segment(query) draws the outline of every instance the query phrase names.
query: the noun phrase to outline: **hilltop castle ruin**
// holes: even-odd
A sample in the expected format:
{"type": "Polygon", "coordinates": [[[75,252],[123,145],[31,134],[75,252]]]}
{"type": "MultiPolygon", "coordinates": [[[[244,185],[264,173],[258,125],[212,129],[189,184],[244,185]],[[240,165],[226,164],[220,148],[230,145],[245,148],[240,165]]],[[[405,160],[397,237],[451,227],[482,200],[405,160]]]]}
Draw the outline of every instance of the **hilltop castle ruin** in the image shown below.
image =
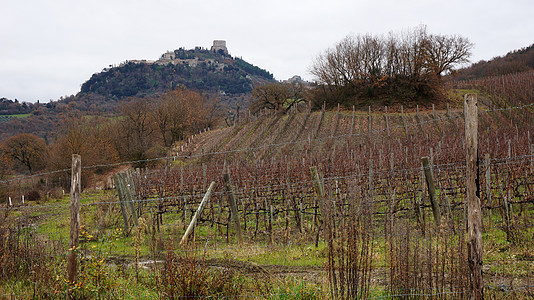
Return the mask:
{"type": "MultiPolygon", "coordinates": [[[[121,66],[129,63],[148,64],[154,64],[165,65],[169,63],[175,64],[186,64],[192,67],[196,67],[199,62],[200,62],[198,57],[192,58],[182,58],[177,57],[176,51],[168,51],[161,55],[161,57],[157,60],[127,60],[119,65],[121,66]]],[[[214,40],[210,52],[221,53],[221,52],[225,55],[229,54],[226,44],[226,40],[214,40]]],[[[202,60],[211,63],[218,69],[223,69],[226,64],[217,62],[213,60],[202,60]]],[[[194,49],[201,49],[203,48],[197,47],[194,49]]],[[[110,70],[107,67],[104,71],[110,70]]]]}
{"type": "Polygon", "coordinates": [[[226,41],[224,40],[215,40],[213,41],[213,45],[210,50],[210,51],[214,52],[218,52],[221,50],[222,50],[224,54],[228,55],[228,51],[226,45],[226,41]]]}

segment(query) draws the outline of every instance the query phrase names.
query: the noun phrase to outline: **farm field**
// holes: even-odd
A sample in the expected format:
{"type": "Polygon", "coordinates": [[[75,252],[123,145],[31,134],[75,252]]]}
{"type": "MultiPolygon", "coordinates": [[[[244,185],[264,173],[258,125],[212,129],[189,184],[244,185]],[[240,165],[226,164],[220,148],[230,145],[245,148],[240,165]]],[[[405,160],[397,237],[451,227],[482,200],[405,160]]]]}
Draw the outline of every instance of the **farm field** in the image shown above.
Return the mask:
{"type": "Polygon", "coordinates": [[[0,115],[0,122],[6,122],[11,119],[14,118],[24,118],[29,116],[31,114],[14,114],[12,115],[0,115]]]}
{"type": "MultiPolygon", "coordinates": [[[[69,249],[70,200],[68,195],[69,169],[3,182],[1,186],[12,199],[2,207],[0,234],[9,238],[2,240],[0,259],[3,268],[0,298],[63,298],[69,289],[77,298],[173,298],[345,299],[420,298],[463,299],[472,296],[467,238],[465,119],[462,101],[455,101],[439,107],[388,107],[359,111],[348,109],[315,112],[303,105],[285,114],[268,114],[241,120],[235,126],[203,132],[178,145],[170,156],[159,159],[153,167],[140,169],[130,168],[114,178],[113,189],[88,189],[80,197],[80,247],[69,249]],[[78,258],[78,282],[72,285],[65,281],[67,255],[74,251],[78,258]],[[54,191],[41,200],[22,203],[21,195],[37,187],[54,191]],[[191,235],[180,243],[204,197],[206,201],[191,235]]],[[[482,208],[483,294],[490,299],[531,299],[534,294],[534,254],[532,244],[534,237],[534,104],[531,73],[497,78],[493,81],[456,83],[456,93],[474,92],[478,94],[478,193],[482,208]]]]}

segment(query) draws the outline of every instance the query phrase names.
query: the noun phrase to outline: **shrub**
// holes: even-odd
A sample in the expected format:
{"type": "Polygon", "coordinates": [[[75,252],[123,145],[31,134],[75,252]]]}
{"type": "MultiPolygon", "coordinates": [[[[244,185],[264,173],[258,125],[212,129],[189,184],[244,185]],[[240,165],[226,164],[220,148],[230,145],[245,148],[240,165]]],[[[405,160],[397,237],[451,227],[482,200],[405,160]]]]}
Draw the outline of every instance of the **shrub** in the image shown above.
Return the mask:
{"type": "Polygon", "coordinates": [[[28,201],[39,201],[41,198],[41,196],[39,192],[35,190],[33,190],[27,193],[26,198],[28,201]]]}
{"type": "Polygon", "coordinates": [[[199,297],[211,297],[237,295],[241,295],[243,288],[243,282],[236,276],[234,272],[226,270],[213,270],[208,267],[204,255],[193,249],[183,249],[176,255],[171,243],[167,253],[164,268],[161,274],[161,282],[163,283],[165,296],[167,298],[174,299],[178,298],[183,299],[195,299],[199,297]]]}

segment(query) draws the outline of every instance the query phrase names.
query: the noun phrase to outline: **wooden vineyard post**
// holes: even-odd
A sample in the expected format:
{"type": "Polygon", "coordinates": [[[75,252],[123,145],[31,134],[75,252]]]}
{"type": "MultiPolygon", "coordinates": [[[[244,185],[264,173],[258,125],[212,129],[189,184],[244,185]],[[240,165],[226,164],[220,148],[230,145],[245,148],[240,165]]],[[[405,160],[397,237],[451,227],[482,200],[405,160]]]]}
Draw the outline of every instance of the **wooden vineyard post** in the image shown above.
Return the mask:
{"type": "Polygon", "coordinates": [[[480,200],[477,196],[476,178],[478,173],[477,167],[478,153],[478,119],[477,94],[465,94],[464,99],[465,133],[466,137],[466,164],[467,168],[466,175],[466,182],[467,192],[466,199],[467,203],[468,225],[468,261],[471,272],[472,296],[473,299],[483,299],[482,262],[482,216],[480,200]]]}
{"type": "MultiPolygon", "coordinates": [[[[486,170],[485,175],[486,187],[487,197],[488,197],[487,201],[487,205],[490,206],[492,201],[491,186],[491,176],[490,161],[490,157],[489,153],[486,153],[485,158],[485,164],[486,170]]],[[[491,207],[490,210],[491,212],[491,207]]]]}
{"type": "Polygon", "coordinates": [[[433,214],[436,227],[439,228],[441,221],[441,217],[439,204],[436,198],[436,194],[434,182],[431,171],[429,163],[429,157],[423,157],[422,160],[425,178],[431,203],[432,209],[433,214]]]}
{"type": "Polygon", "coordinates": [[[423,180],[424,176],[424,172],[425,171],[421,170],[420,185],[421,194],[420,195],[418,191],[414,192],[414,201],[415,199],[414,206],[414,210],[417,220],[418,223],[421,227],[424,236],[425,235],[426,235],[425,221],[424,214],[422,210],[422,206],[425,192],[423,180]],[[416,192],[417,196],[415,194],[416,192]]]}
{"type": "Polygon", "coordinates": [[[129,231],[128,217],[127,214],[124,199],[125,196],[123,194],[124,190],[122,189],[121,182],[119,178],[119,174],[114,174],[115,185],[117,189],[119,201],[123,218],[124,226],[124,232],[126,235],[129,231]]]}
{"type": "Polygon", "coordinates": [[[352,111],[352,116],[351,121],[350,134],[352,137],[353,133],[354,124],[355,112],[355,107],[353,104],[352,111]]]}
{"type": "Polygon", "coordinates": [[[388,137],[390,134],[389,126],[388,113],[388,106],[385,106],[385,117],[386,129],[386,133],[388,137]]]}
{"type": "Polygon", "coordinates": [[[134,199],[135,191],[131,191],[134,189],[133,181],[128,174],[129,173],[118,173],[120,182],[121,180],[121,184],[123,191],[124,199],[126,208],[130,211],[135,226],[139,225],[138,224],[138,219],[136,211],[134,204],[134,199]]]}
{"type": "Polygon", "coordinates": [[[312,177],[319,200],[319,207],[323,216],[326,212],[325,213],[324,199],[324,186],[320,178],[316,166],[311,166],[310,169],[312,177]]]}
{"type": "Polygon", "coordinates": [[[269,211],[268,212],[269,216],[268,223],[268,231],[269,235],[268,240],[268,245],[271,246],[272,246],[274,241],[273,235],[273,231],[274,213],[274,209],[272,203],[269,207],[269,211]]]}
{"type": "MultiPolygon", "coordinates": [[[[326,205],[324,188],[324,184],[319,175],[316,166],[311,166],[310,169],[311,174],[314,184],[317,196],[320,211],[323,218],[322,224],[323,223],[328,243],[331,242],[331,234],[330,227],[329,212],[326,205]]],[[[317,226],[316,247],[318,246],[318,241],[320,226],[317,226]]]]}
{"type": "Polygon", "coordinates": [[[127,194],[126,189],[122,180],[122,177],[120,173],[114,175],[115,184],[118,194],[119,201],[124,224],[124,234],[127,235],[129,234],[129,221],[128,210],[129,208],[127,202],[127,194]]]}
{"type": "Polygon", "coordinates": [[[369,193],[371,204],[374,200],[374,192],[373,175],[373,159],[369,160],[369,193]]]}
{"type": "Polygon", "coordinates": [[[215,184],[215,182],[211,182],[211,183],[194,215],[185,233],[180,242],[180,245],[184,244],[187,240],[192,231],[196,224],[196,222],[200,215],[211,194],[212,191],[215,184]]]}
{"type": "Polygon", "coordinates": [[[371,110],[371,106],[369,106],[368,119],[368,139],[371,145],[372,139],[372,119],[371,110]]]}
{"type": "Polygon", "coordinates": [[[401,116],[403,124],[405,135],[408,135],[408,131],[405,118],[402,104],[401,107],[401,116]]]}
{"type": "MultiPolygon", "coordinates": [[[[77,260],[76,253],[79,242],[79,207],[81,188],[81,156],[73,153],[72,158],[71,180],[70,203],[70,233],[69,252],[67,268],[67,278],[70,287],[75,283],[77,272],[77,260]]],[[[67,299],[70,299],[70,290],[67,294],[67,299]]]]}
{"type": "Polygon", "coordinates": [[[223,178],[225,183],[226,189],[228,196],[228,200],[231,210],[231,218],[234,223],[238,240],[239,245],[243,245],[243,240],[239,218],[235,197],[232,188],[230,180],[230,177],[228,173],[224,173],[223,178]]]}

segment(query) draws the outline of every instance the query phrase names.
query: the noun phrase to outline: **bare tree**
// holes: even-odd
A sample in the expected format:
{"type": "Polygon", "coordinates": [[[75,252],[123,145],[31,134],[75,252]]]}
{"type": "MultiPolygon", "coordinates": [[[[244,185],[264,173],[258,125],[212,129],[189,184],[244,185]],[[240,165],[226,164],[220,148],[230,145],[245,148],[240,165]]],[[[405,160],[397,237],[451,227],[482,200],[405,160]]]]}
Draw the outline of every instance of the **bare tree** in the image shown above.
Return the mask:
{"type": "Polygon", "coordinates": [[[46,161],[48,153],[48,147],[43,139],[31,134],[23,133],[11,137],[4,141],[0,146],[0,152],[3,152],[5,156],[12,160],[13,162],[21,164],[28,169],[31,175],[36,170],[43,169],[46,165],[46,161]]]}
{"type": "MultiPolygon", "coordinates": [[[[381,36],[365,35],[347,36],[332,48],[328,49],[316,58],[310,69],[317,82],[333,91],[338,91],[340,95],[356,94],[393,84],[389,91],[396,89],[401,84],[414,86],[405,90],[416,91],[421,90],[420,85],[425,84],[429,87],[436,84],[435,77],[439,78],[442,74],[451,70],[459,64],[467,62],[469,57],[472,46],[468,39],[460,36],[432,35],[428,34],[425,26],[420,26],[414,29],[400,33],[391,33],[385,38],[381,36]]],[[[432,87],[426,90],[431,90],[436,87],[432,87]]]]}
{"type": "Polygon", "coordinates": [[[178,88],[178,89],[162,94],[157,97],[152,101],[151,116],[151,120],[162,141],[164,146],[169,147],[175,142],[184,139],[186,135],[195,133],[211,125],[217,104],[215,99],[184,88],[178,88]]]}
{"type": "Polygon", "coordinates": [[[147,152],[151,146],[151,136],[154,130],[150,118],[150,112],[151,108],[147,99],[145,98],[131,98],[129,102],[123,104],[120,109],[123,116],[122,122],[122,129],[124,145],[126,152],[126,156],[130,159],[134,159],[138,160],[147,158],[147,152]]]}
{"type": "Polygon", "coordinates": [[[444,35],[429,35],[424,45],[424,49],[426,55],[425,59],[427,67],[439,78],[445,72],[450,72],[457,64],[467,63],[470,56],[473,45],[468,39],[457,35],[448,36],[444,35]]]}
{"type": "MultiPolygon", "coordinates": [[[[63,120],[62,126],[55,142],[51,147],[48,163],[49,167],[57,169],[68,168],[72,162],[72,154],[78,154],[82,156],[85,165],[103,165],[117,162],[119,159],[119,154],[115,144],[113,131],[117,131],[116,128],[112,128],[113,121],[106,118],[92,117],[94,118],[74,117],[63,120]]],[[[100,172],[107,168],[101,167],[90,169],[100,172]]]]}
{"type": "Polygon", "coordinates": [[[258,111],[265,108],[278,111],[282,110],[286,111],[298,103],[305,102],[305,87],[299,83],[271,83],[255,87],[252,92],[252,99],[251,110],[258,111]]]}

